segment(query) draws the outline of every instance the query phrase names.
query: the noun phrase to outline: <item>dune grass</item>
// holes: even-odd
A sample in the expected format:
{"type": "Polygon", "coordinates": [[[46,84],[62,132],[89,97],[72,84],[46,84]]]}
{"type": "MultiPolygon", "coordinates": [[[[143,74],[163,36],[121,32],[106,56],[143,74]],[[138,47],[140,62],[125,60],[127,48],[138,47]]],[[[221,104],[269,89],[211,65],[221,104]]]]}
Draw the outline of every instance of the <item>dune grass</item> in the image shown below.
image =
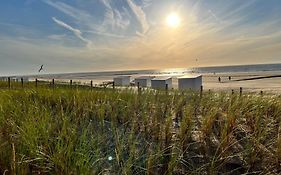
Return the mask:
{"type": "Polygon", "coordinates": [[[24,89],[20,89],[20,84],[14,84],[11,90],[5,89],[2,81],[0,93],[0,174],[215,174],[281,174],[281,96],[263,96],[252,94],[246,94],[242,96],[223,93],[204,93],[201,98],[199,93],[171,91],[167,94],[160,91],[143,91],[139,94],[130,89],[124,90],[101,89],[58,87],[54,89],[50,88],[46,85],[41,85],[36,89],[32,83],[24,89]]]}

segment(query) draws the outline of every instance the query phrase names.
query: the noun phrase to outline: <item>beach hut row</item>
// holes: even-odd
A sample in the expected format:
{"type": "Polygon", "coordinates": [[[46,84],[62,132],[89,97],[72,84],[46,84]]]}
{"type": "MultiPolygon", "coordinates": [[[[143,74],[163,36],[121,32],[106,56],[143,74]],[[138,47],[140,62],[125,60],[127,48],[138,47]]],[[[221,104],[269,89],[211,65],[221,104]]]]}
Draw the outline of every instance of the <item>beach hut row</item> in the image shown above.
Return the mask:
{"type": "MultiPolygon", "coordinates": [[[[161,76],[157,77],[153,76],[142,76],[134,79],[135,86],[136,85],[142,87],[150,87],[154,89],[164,89],[168,88],[169,89],[173,88],[173,78],[169,76],[161,76]]],[[[189,89],[196,90],[200,90],[202,85],[202,75],[186,75],[178,77],[177,76],[178,84],[178,89],[181,90],[189,89]]],[[[131,77],[129,76],[120,76],[114,78],[114,84],[117,86],[129,86],[131,83],[131,77]]]]}

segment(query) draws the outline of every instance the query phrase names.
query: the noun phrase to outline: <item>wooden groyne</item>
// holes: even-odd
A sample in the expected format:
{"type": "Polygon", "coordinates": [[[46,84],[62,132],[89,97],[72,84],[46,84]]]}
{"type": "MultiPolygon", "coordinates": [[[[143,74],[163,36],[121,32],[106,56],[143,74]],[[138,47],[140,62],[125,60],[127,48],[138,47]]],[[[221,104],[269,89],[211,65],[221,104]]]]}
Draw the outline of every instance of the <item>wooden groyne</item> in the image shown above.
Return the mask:
{"type": "Polygon", "coordinates": [[[262,76],[256,77],[246,78],[234,80],[232,81],[245,81],[256,80],[261,79],[276,78],[281,77],[281,75],[273,75],[269,76],[262,76]]]}

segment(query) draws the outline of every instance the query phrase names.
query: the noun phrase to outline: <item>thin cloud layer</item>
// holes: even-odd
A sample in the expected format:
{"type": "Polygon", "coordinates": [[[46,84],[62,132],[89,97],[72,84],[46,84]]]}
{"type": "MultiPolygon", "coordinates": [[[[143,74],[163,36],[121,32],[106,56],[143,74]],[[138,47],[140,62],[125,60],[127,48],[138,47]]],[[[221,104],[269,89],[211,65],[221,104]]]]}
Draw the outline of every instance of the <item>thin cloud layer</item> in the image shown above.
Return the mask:
{"type": "Polygon", "coordinates": [[[129,6],[135,15],[140,24],[141,24],[142,28],[142,32],[143,34],[147,33],[147,32],[149,29],[149,25],[147,21],[145,12],[142,9],[142,7],[138,6],[131,0],[127,0],[127,1],[129,5],[129,6]]]}
{"type": "Polygon", "coordinates": [[[87,39],[82,36],[82,32],[79,30],[74,28],[67,24],[62,21],[59,20],[54,17],[52,18],[55,23],[64,28],[72,32],[74,32],[72,33],[78,37],[78,38],[84,42],[90,47],[92,44],[92,42],[91,41],[87,39]]]}
{"type": "MultiPolygon", "coordinates": [[[[66,64],[69,71],[79,67],[79,71],[131,69],[146,69],[180,67],[239,64],[272,63],[280,62],[281,48],[281,35],[280,31],[281,23],[280,17],[281,13],[281,2],[273,0],[251,0],[247,1],[241,0],[226,0],[222,2],[190,0],[189,1],[173,0],[154,1],[150,0],[93,0],[89,1],[73,0],[42,0],[38,1],[24,1],[24,3],[8,1],[1,3],[0,28],[0,70],[19,62],[24,66],[16,70],[29,71],[26,67],[33,67],[37,58],[41,63],[45,59],[44,64],[55,63],[59,66],[61,61],[66,64]],[[180,16],[182,23],[179,28],[173,29],[165,24],[165,17],[172,12],[176,12],[180,16]],[[58,47],[62,52],[54,51],[58,47]],[[11,12],[4,11],[9,7],[11,12]],[[47,56],[50,51],[51,59],[47,56]]],[[[58,69],[52,64],[54,72],[58,69]]]]}
{"type": "Polygon", "coordinates": [[[121,29],[126,30],[130,23],[130,22],[126,13],[124,13],[120,12],[120,10],[113,7],[112,8],[111,1],[109,0],[100,0],[100,2],[104,5],[106,10],[105,11],[103,24],[105,27],[108,26],[112,29],[120,28],[121,29]]]}

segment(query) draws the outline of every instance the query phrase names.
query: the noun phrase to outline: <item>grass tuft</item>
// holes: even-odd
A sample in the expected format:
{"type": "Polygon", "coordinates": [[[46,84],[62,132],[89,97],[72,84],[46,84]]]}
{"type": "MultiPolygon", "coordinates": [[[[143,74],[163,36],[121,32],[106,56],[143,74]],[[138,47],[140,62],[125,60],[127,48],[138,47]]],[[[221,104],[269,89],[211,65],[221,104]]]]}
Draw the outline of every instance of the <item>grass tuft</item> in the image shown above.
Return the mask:
{"type": "Polygon", "coordinates": [[[148,90],[138,93],[132,90],[92,89],[81,87],[72,88],[57,85],[54,89],[44,84],[40,85],[36,88],[33,84],[26,84],[23,90],[19,84],[14,83],[11,90],[5,89],[5,82],[0,82],[0,101],[0,174],[244,174],[281,174],[281,96],[268,95],[244,94],[242,96],[223,93],[203,93],[202,98],[197,92],[188,92],[169,91],[169,93],[148,90]]]}

